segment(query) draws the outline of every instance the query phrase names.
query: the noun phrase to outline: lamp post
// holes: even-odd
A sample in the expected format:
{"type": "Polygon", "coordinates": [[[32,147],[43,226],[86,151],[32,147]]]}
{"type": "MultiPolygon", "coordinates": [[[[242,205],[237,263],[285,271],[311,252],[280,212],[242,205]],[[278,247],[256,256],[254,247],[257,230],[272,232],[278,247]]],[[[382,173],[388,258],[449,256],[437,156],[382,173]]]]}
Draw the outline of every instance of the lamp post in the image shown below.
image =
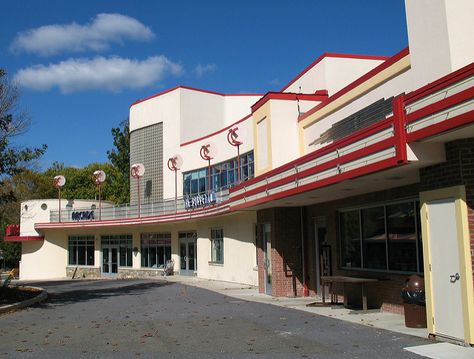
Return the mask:
{"type": "Polygon", "coordinates": [[[237,131],[240,129],[237,127],[233,127],[235,128],[230,128],[227,135],[227,139],[229,143],[230,144],[235,147],[237,147],[237,165],[238,169],[237,178],[237,183],[241,183],[241,175],[240,154],[240,148],[239,148],[243,143],[242,141],[238,141],[239,134],[238,136],[237,131]]]}
{"type": "Polygon", "coordinates": [[[201,158],[207,161],[208,161],[208,191],[209,193],[212,189],[211,178],[211,161],[215,156],[215,147],[211,143],[207,143],[209,144],[202,145],[200,150],[200,154],[201,158]]]}
{"type": "Polygon", "coordinates": [[[105,172],[101,170],[98,170],[93,173],[93,180],[97,187],[98,187],[99,197],[99,220],[101,220],[101,184],[105,181],[106,177],[106,176],[105,172]]]}
{"type": "Polygon", "coordinates": [[[58,198],[59,218],[59,222],[61,222],[61,188],[66,182],[66,181],[65,177],[61,175],[58,175],[53,178],[53,184],[58,190],[58,198]]]}
{"type": "Polygon", "coordinates": [[[141,213],[140,190],[140,177],[142,177],[143,176],[145,172],[145,168],[143,164],[139,163],[132,165],[130,171],[131,176],[136,179],[137,179],[137,183],[138,201],[138,215],[139,219],[141,217],[141,213]]]}
{"type": "Polygon", "coordinates": [[[175,213],[177,213],[177,172],[181,167],[183,162],[182,157],[178,154],[176,154],[171,157],[168,160],[167,164],[168,168],[172,171],[174,171],[175,181],[175,213]]]}

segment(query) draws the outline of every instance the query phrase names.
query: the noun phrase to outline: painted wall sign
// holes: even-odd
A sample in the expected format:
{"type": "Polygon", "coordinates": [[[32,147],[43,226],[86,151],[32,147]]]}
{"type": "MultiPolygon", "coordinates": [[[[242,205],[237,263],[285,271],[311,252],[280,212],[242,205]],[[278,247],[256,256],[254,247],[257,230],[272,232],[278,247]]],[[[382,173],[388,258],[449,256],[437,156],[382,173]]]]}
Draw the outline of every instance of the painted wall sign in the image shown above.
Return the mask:
{"type": "Polygon", "coordinates": [[[213,191],[209,193],[184,198],[185,209],[187,210],[189,209],[193,209],[206,206],[211,205],[217,202],[217,197],[216,193],[213,191]]]}
{"type": "Polygon", "coordinates": [[[71,217],[73,221],[90,220],[91,220],[95,219],[93,210],[89,210],[91,211],[76,211],[72,212],[71,217]]]}

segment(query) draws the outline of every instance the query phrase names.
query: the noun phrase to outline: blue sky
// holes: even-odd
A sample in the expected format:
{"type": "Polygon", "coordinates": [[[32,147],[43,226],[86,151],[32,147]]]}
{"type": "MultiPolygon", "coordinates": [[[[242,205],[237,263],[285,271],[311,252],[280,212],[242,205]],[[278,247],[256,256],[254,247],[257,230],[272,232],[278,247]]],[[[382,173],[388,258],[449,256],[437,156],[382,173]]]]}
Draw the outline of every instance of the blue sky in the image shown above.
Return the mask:
{"type": "Polygon", "coordinates": [[[329,52],[390,56],[407,46],[407,40],[404,1],[400,0],[264,1],[125,1],[121,0],[53,1],[24,0],[3,2],[0,18],[0,64],[20,86],[22,91],[20,106],[29,113],[32,123],[29,131],[14,140],[18,145],[37,146],[46,143],[50,147],[37,165],[44,170],[55,161],[74,166],[84,166],[92,162],[103,162],[107,160],[106,152],[113,147],[110,130],[127,117],[130,104],[139,99],[178,85],[189,86],[226,93],[263,93],[280,89],[322,53],[329,52]]]}

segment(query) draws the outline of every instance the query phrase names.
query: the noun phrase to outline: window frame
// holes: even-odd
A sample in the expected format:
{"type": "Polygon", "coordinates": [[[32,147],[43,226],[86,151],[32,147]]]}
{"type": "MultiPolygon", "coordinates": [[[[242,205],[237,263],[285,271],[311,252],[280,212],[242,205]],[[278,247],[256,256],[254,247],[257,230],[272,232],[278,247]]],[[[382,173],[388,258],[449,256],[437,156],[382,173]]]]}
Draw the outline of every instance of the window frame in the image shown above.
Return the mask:
{"type": "MultiPolygon", "coordinates": [[[[212,189],[217,192],[233,187],[237,184],[237,177],[238,169],[236,156],[226,161],[214,164],[211,167],[211,177],[212,189]]],[[[203,167],[191,171],[183,172],[182,176],[183,186],[183,196],[193,196],[207,193],[208,183],[208,167],[203,167]]],[[[255,160],[253,150],[240,155],[241,182],[254,177],[255,170],[254,166],[255,160]],[[248,175],[244,176],[245,172],[248,175]]]]}
{"type": "Polygon", "coordinates": [[[371,272],[392,273],[397,274],[423,274],[424,270],[423,266],[421,228],[420,223],[420,212],[416,210],[419,206],[419,199],[415,198],[407,198],[393,201],[374,203],[363,206],[355,206],[337,209],[338,243],[340,250],[338,268],[344,270],[371,272]],[[387,207],[398,204],[406,204],[411,203],[414,209],[415,250],[414,257],[416,264],[416,271],[390,269],[390,243],[388,229],[387,207]],[[384,214],[385,236],[385,269],[368,268],[364,266],[364,245],[363,230],[362,211],[365,209],[375,208],[377,207],[383,207],[384,214]],[[341,213],[357,211],[359,220],[359,235],[360,257],[360,267],[347,266],[343,265],[344,261],[344,252],[345,245],[343,241],[341,218],[341,213]]]}
{"type": "Polygon", "coordinates": [[[172,237],[171,232],[148,232],[140,234],[140,254],[141,252],[140,268],[151,269],[160,269],[162,270],[166,268],[166,262],[172,259],[172,237]],[[161,252],[163,263],[160,265],[159,256],[159,252],[161,252]],[[155,259],[151,265],[152,261],[151,252],[153,252],[155,259]]]}
{"type": "Polygon", "coordinates": [[[101,241],[101,248],[114,246],[118,249],[117,254],[118,258],[117,262],[118,264],[118,268],[133,268],[133,234],[115,234],[113,235],[101,235],[100,239],[101,241]],[[122,259],[125,258],[123,263],[122,259]],[[123,253],[123,249],[126,251],[123,253]],[[122,255],[125,254],[125,256],[122,255]]]}
{"type": "Polygon", "coordinates": [[[95,235],[69,235],[68,238],[68,266],[92,267],[95,266],[95,235]],[[79,250],[80,246],[85,246],[84,254],[85,253],[84,261],[84,265],[79,263],[79,250]],[[92,248],[92,263],[88,263],[88,249],[92,248]],[[73,257],[71,257],[71,249],[74,249],[74,253],[73,257]],[[75,259],[74,262],[76,263],[72,263],[71,259],[75,259]],[[78,243],[84,241],[86,243],[78,243]]]}
{"type": "Polygon", "coordinates": [[[210,241],[211,258],[210,263],[224,265],[224,233],[222,227],[217,227],[215,228],[211,228],[210,241]],[[220,236],[216,236],[219,232],[220,236]]]}

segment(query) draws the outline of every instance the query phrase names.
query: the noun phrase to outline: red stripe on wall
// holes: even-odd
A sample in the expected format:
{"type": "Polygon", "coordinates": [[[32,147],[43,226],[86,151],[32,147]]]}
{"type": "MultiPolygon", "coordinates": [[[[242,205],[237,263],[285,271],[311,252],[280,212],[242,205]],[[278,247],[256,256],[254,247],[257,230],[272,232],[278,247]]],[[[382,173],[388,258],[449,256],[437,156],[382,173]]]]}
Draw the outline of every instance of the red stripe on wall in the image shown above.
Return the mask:
{"type": "Polygon", "coordinates": [[[307,177],[327,170],[331,168],[335,168],[338,164],[339,166],[381,151],[394,146],[394,138],[389,138],[348,154],[321,164],[315,166],[281,179],[272,182],[244,192],[238,195],[230,197],[232,202],[233,202],[242,198],[251,196],[264,191],[279,187],[285,184],[306,178],[307,177]]]}
{"type": "Polygon", "coordinates": [[[249,114],[243,118],[224,128],[212,133],[202,137],[189,141],[180,144],[180,148],[190,144],[205,140],[206,139],[219,134],[228,130],[238,124],[243,122],[248,119],[253,115],[249,114]]]}
{"type": "Polygon", "coordinates": [[[474,75],[474,62],[456,71],[441,78],[418,89],[405,95],[405,105],[412,103],[437,91],[470,76],[474,75]]]}
{"type": "Polygon", "coordinates": [[[441,111],[454,106],[464,101],[474,98],[474,86],[435,103],[429,105],[411,113],[407,117],[408,122],[410,123],[422,118],[441,111]]]}
{"type": "Polygon", "coordinates": [[[258,182],[267,177],[270,177],[294,167],[294,166],[305,163],[311,160],[322,156],[335,150],[346,146],[379,132],[391,126],[394,117],[389,117],[363,129],[359,130],[348,136],[332,143],[322,148],[318,149],[290,162],[244,182],[230,189],[230,194],[240,189],[258,182]]]}
{"type": "Polygon", "coordinates": [[[422,139],[436,135],[438,135],[442,133],[474,122],[474,110],[465,113],[457,116],[439,123],[431,125],[416,131],[407,134],[407,141],[410,142],[416,141],[422,139]]]}
{"type": "Polygon", "coordinates": [[[280,199],[305,192],[340,182],[348,179],[365,175],[371,173],[398,166],[398,162],[397,158],[391,158],[379,162],[349,171],[343,173],[339,176],[329,178],[318,181],[292,189],[283,191],[275,194],[267,195],[261,198],[237,205],[231,206],[231,211],[236,211],[275,200],[280,199]]]}

